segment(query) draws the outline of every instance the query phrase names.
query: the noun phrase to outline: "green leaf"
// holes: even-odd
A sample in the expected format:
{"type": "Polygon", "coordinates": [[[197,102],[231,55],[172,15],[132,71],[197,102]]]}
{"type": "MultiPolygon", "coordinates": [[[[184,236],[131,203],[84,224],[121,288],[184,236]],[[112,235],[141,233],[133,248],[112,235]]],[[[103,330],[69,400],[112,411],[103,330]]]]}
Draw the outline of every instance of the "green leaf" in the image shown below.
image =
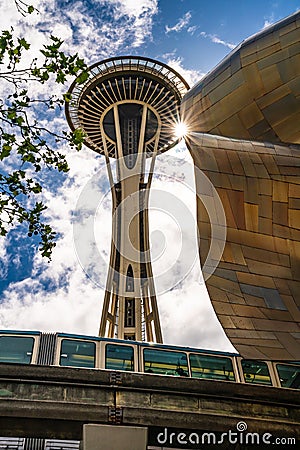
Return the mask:
{"type": "Polygon", "coordinates": [[[33,163],[35,162],[35,158],[34,155],[33,155],[29,153],[29,154],[23,156],[22,160],[23,158],[23,162],[24,161],[28,162],[33,163]]]}
{"type": "Polygon", "coordinates": [[[72,94],[69,92],[67,92],[67,93],[63,95],[64,100],[67,104],[68,103],[72,100],[72,94]]]}
{"type": "Polygon", "coordinates": [[[18,116],[16,119],[16,123],[20,126],[22,126],[22,125],[24,122],[24,118],[22,116],[18,116]]]}
{"type": "Polygon", "coordinates": [[[88,78],[89,77],[89,73],[85,71],[83,72],[76,78],[76,82],[79,84],[81,84],[85,82],[88,78]]]}
{"type": "Polygon", "coordinates": [[[0,154],[0,160],[2,160],[10,155],[12,148],[10,145],[6,144],[5,143],[2,147],[2,150],[0,154]]]}
{"type": "Polygon", "coordinates": [[[32,192],[34,192],[36,194],[41,192],[42,191],[42,187],[38,184],[37,184],[31,188],[32,192]]]}
{"type": "Polygon", "coordinates": [[[16,118],[16,111],[14,110],[10,110],[9,112],[8,110],[7,117],[8,119],[13,120],[16,118]]]}
{"type": "Polygon", "coordinates": [[[27,50],[30,48],[30,44],[23,38],[19,39],[18,40],[20,45],[23,47],[27,50]]]}

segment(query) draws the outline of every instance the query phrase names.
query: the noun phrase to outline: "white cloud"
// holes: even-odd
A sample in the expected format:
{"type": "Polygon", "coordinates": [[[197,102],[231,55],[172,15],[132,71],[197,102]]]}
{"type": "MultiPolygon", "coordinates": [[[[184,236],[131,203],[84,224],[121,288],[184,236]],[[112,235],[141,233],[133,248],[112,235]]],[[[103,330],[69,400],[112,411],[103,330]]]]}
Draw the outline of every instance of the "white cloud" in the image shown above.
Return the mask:
{"type": "Polygon", "coordinates": [[[172,290],[159,298],[159,306],[165,343],[197,347],[207,349],[229,351],[235,351],[233,347],[228,340],[216,316],[210,301],[208,294],[204,285],[200,285],[201,276],[199,266],[195,266],[189,277],[181,288],[176,291],[172,290]]]}
{"type": "Polygon", "coordinates": [[[139,1],[131,0],[94,0],[94,8],[89,10],[85,2],[80,0],[72,2],[71,9],[69,3],[60,5],[59,15],[57,11],[57,2],[53,0],[37,0],[32,2],[39,12],[28,15],[24,18],[17,13],[12,0],[4,0],[0,6],[0,29],[6,29],[12,26],[31,43],[31,49],[27,57],[36,56],[38,50],[46,41],[45,34],[57,35],[65,40],[63,50],[72,53],[77,52],[88,61],[94,62],[118,53],[121,48],[128,47],[138,47],[145,42],[145,39],[151,39],[153,18],[158,12],[157,0],[143,0],[139,1]]]}
{"type": "Polygon", "coordinates": [[[135,0],[95,0],[104,5],[108,3],[116,6],[115,13],[119,15],[126,15],[130,17],[134,17],[138,18],[156,14],[158,11],[158,4],[157,0],[139,0],[138,2],[135,0]]]}
{"type": "Polygon", "coordinates": [[[272,25],[275,21],[274,13],[272,13],[268,16],[270,17],[265,17],[265,19],[264,24],[262,29],[264,29],[272,25]]]}
{"type": "Polygon", "coordinates": [[[196,70],[191,69],[187,69],[184,67],[182,58],[178,57],[177,56],[176,58],[174,54],[168,54],[170,55],[165,55],[167,58],[167,64],[176,71],[186,80],[190,87],[194,86],[205,74],[204,72],[200,72],[196,70]]]}
{"type": "Polygon", "coordinates": [[[8,265],[9,263],[9,258],[7,254],[7,240],[2,238],[0,240],[0,279],[5,280],[7,276],[8,265]]]}
{"type": "Polygon", "coordinates": [[[192,36],[198,28],[198,26],[192,26],[188,28],[187,30],[188,34],[189,32],[192,36]]]}
{"type": "Polygon", "coordinates": [[[173,32],[179,32],[183,29],[186,28],[189,23],[192,16],[191,11],[190,13],[189,11],[185,13],[183,17],[181,17],[177,23],[172,27],[169,27],[167,24],[165,28],[166,32],[166,33],[173,32]]]}
{"type": "Polygon", "coordinates": [[[118,29],[118,33],[121,33],[124,40],[127,35],[128,38],[128,33],[134,37],[130,46],[139,47],[144,42],[146,38],[151,38],[151,34],[153,21],[153,17],[158,13],[158,1],[156,0],[97,0],[100,4],[112,7],[115,21],[124,20],[123,28],[118,29]]]}
{"type": "Polygon", "coordinates": [[[200,36],[207,38],[212,42],[218,44],[220,44],[232,50],[232,48],[233,50],[236,46],[237,45],[229,42],[227,42],[221,39],[216,35],[204,32],[202,32],[201,31],[200,36]]]}

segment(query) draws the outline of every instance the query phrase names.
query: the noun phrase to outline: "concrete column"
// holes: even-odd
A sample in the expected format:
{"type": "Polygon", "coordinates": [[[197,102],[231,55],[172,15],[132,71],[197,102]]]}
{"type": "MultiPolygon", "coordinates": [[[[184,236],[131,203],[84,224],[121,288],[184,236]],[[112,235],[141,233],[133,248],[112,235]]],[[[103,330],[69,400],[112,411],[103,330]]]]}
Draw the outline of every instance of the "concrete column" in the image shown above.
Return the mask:
{"type": "Polygon", "coordinates": [[[87,424],[83,426],[83,450],[146,450],[147,446],[147,435],[148,429],[145,427],[137,427],[127,426],[109,425],[87,424]]]}

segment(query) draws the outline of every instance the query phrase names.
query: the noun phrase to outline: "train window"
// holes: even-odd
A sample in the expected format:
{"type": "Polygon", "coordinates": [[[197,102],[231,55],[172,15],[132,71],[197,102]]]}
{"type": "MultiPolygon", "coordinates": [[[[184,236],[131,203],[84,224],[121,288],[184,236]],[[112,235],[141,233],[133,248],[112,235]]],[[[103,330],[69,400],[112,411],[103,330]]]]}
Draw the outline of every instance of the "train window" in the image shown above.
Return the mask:
{"type": "Polygon", "coordinates": [[[95,368],[95,342],[74,340],[63,339],[61,343],[60,364],[62,366],[84,367],[89,368],[95,368]]]}
{"type": "Polygon", "coordinates": [[[294,388],[295,389],[300,389],[300,365],[278,364],[276,366],[280,381],[282,387],[294,388]]]}
{"type": "Polygon", "coordinates": [[[235,376],[233,370],[232,360],[229,358],[200,354],[189,354],[191,369],[192,377],[194,378],[209,379],[220,380],[235,381],[235,376]]]}
{"type": "Polygon", "coordinates": [[[164,350],[154,349],[150,349],[146,348],[148,349],[144,349],[144,372],[149,373],[170,375],[177,376],[189,376],[187,360],[186,354],[181,352],[176,352],[164,350]]]}
{"type": "Polygon", "coordinates": [[[34,337],[8,336],[0,336],[0,362],[30,364],[31,362],[33,350],[34,341],[34,337]]]}
{"type": "Polygon", "coordinates": [[[105,364],[105,368],[108,369],[120,370],[129,371],[134,371],[134,352],[132,346],[111,344],[107,344],[106,347],[105,364]]]}
{"type": "Polygon", "coordinates": [[[249,360],[243,359],[241,362],[245,382],[255,384],[272,385],[272,384],[267,364],[265,362],[257,360],[249,360]]]}

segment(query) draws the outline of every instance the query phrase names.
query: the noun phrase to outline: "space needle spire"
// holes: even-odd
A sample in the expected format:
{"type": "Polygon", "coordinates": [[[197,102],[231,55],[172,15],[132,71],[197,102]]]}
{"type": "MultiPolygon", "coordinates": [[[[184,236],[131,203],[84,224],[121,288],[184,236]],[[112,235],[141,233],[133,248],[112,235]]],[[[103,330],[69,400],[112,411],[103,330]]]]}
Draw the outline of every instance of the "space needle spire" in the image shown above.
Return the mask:
{"type": "Polygon", "coordinates": [[[112,236],[110,260],[105,291],[99,334],[104,337],[155,342],[163,342],[151,263],[148,216],[148,205],[150,189],[156,156],[174,146],[179,141],[175,131],[176,124],[180,123],[179,112],[181,99],[188,89],[188,85],[182,77],[167,65],[148,58],[127,56],[108,59],[89,67],[89,77],[84,84],[73,83],[69,91],[72,100],[66,104],[66,113],[69,124],[73,130],[80,128],[85,132],[85,144],[96,152],[105,156],[113,203],[112,212],[112,236]]]}

